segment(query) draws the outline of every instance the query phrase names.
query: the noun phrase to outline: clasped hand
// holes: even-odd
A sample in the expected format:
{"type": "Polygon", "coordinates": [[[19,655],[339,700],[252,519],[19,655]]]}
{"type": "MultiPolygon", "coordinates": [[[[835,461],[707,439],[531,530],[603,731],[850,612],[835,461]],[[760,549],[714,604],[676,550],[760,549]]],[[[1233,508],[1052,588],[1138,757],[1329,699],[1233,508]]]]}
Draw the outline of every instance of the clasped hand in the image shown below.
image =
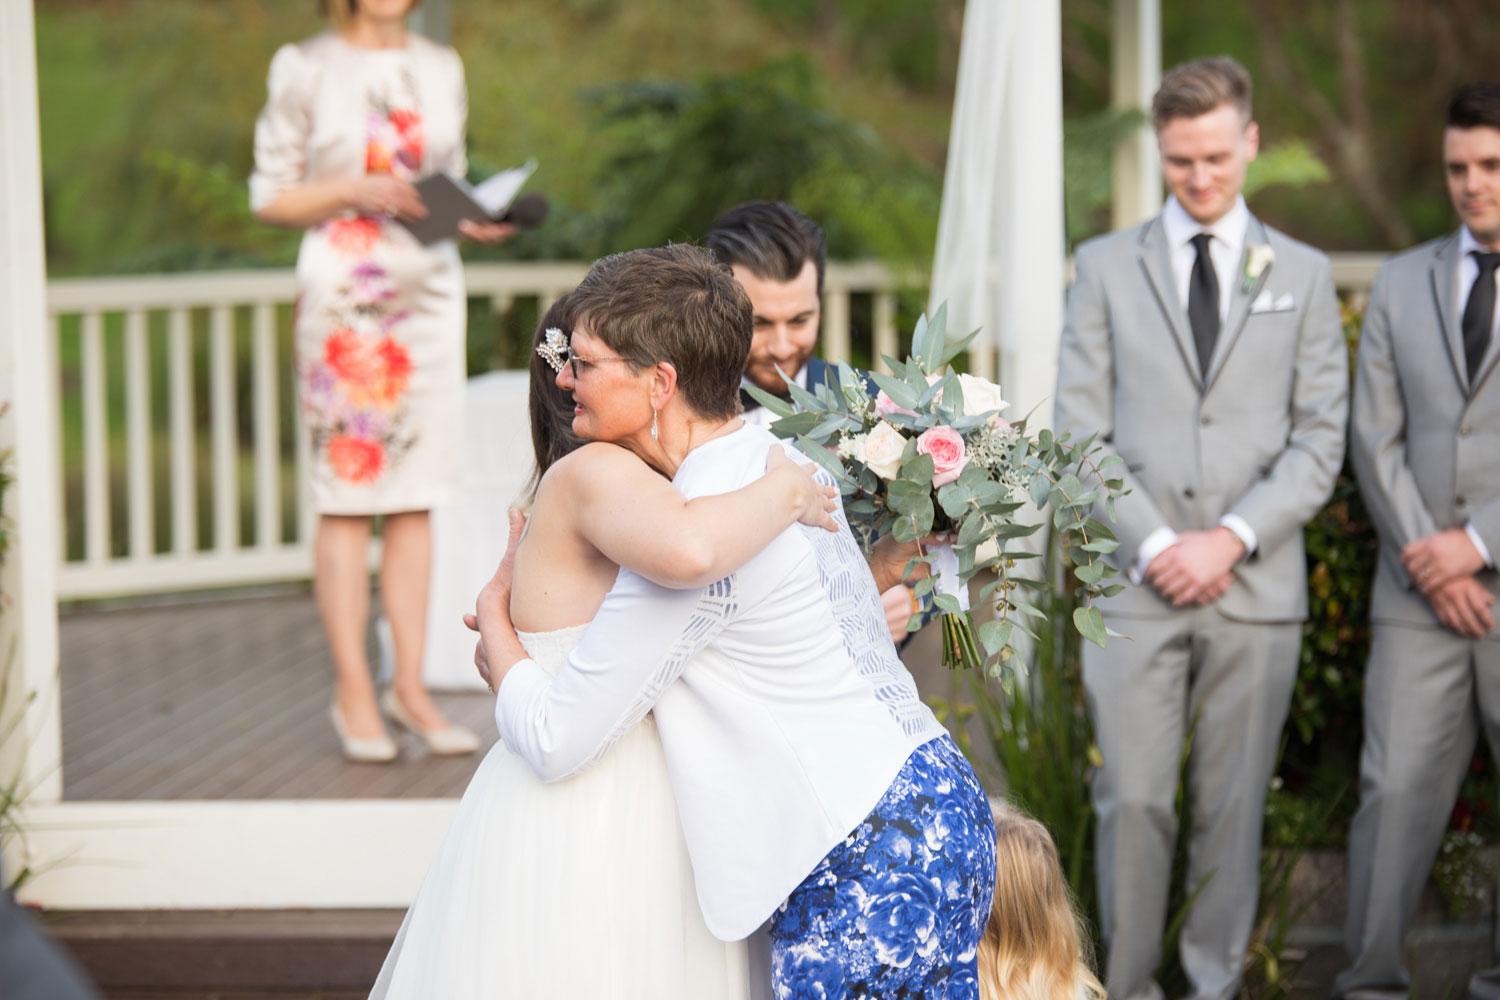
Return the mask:
{"type": "Polygon", "coordinates": [[[1176,607],[1200,606],[1216,601],[1226,593],[1232,581],[1232,570],[1247,550],[1244,544],[1229,528],[1219,527],[1208,531],[1186,531],[1179,533],[1175,542],[1156,556],[1147,567],[1145,574],[1146,581],[1176,607]]]}
{"type": "Polygon", "coordinates": [[[1460,635],[1470,638],[1481,638],[1495,626],[1491,607],[1495,600],[1473,575],[1484,567],[1484,562],[1465,529],[1455,528],[1436,532],[1408,544],[1402,551],[1402,563],[1413,582],[1427,599],[1441,623],[1460,635]]]}

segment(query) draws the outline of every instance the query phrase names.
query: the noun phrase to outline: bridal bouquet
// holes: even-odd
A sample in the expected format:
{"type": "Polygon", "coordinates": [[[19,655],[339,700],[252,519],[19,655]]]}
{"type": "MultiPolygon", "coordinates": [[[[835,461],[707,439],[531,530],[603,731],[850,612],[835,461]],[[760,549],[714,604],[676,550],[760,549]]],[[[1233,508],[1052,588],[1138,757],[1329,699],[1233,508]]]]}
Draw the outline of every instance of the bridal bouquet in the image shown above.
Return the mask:
{"type": "Polygon", "coordinates": [[[1111,455],[1096,463],[1093,439],[1075,443],[1044,428],[1031,436],[1024,420],[1012,423],[999,416],[1008,406],[994,382],[952,370],[950,363],[975,337],[945,344],[946,308],[939,308],[931,322],[919,318],[907,362],[884,358],[892,373],[870,375],[878,389],[873,396],[861,375],[845,364],[837,364],[839,387],[818,385],[807,391],[789,381],[790,401],[752,387],[748,390],[777,416],[771,431],[788,439],[838,480],[855,534],[869,545],[890,533],[900,542],[918,542],[920,554],[905,567],[908,573],[923,561],[931,573],[915,585],[918,596],[931,595],[942,616],[945,666],[975,667],[994,660],[993,672],[1011,655],[1014,629],[1035,636],[1026,620],[1043,618],[1043,612],[1023,598],[1026,589],[1044,585],[1016,575],[1016,562],[1039,555],[1014,544],[1042,527],[1034,512],[1048,513],[1067,550],[1085,603],[1074,611],[1073,622],[1083,637],[1103,647],[1110,633],[1092,599],[1122,589],[1105,581],[1117,571],[1102,558],[1119,544],[1111,531],[1091,514],[1102,495],[1109,518],[1122,481],[1104,471],[1119,458],[1111,455]],[[969,580],[986,569],[996,573],[978,597],[996,607],[996,617],[976,628],[970,611],[969,580]],[[948,533],[949,542],[921,545],[933,533],[948,533]]]}

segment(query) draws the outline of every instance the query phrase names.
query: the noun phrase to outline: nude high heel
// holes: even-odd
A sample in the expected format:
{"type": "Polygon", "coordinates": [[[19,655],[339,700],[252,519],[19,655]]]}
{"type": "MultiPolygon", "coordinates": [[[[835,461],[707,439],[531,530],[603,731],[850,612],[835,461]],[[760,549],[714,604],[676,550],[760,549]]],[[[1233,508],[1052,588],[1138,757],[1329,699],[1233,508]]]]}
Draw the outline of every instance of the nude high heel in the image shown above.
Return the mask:
{"type": "Polygon", "coordinates": [[[424,741],[430,753],[442,756],[460,756],[475,752],[480,747],[480,740],[472,731],[461,725],[453,723],[441,728],[423,730],[403,706],[393,689],[388,689],[380,698],[380,707],[393,721],[424,741]]]}
{"type": "Polygon", "coordinates": [[[336,697],[330,706],[330,717],[341,744],[343,754],[348,760],[358,763],[382,763],[392,761],[397,755],[398,751],[395,743],[390,736],[383,734],[379,737],[358,739],[351,737],[347,730],[336,697]]]}

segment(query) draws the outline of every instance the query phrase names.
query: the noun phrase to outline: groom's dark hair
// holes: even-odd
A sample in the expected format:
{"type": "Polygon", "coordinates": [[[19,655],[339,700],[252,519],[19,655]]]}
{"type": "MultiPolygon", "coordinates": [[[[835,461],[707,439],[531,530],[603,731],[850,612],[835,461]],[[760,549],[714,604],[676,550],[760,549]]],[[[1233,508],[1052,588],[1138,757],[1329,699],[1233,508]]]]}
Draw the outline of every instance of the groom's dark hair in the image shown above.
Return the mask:
{"type": "Polygon", "coordinates": [[[1468,129],[1479,127],[1488,127],[1500,130],[1500,83],[1483,82],[1470,84],[1460,89],[1452,99],[1448,107],[1446,125],[1450,128],[1468,129]]]}
{"type": "Polygon", "coordinates": [[[809,259],[815,264],[818,294],[822,292],[826,258],[826,240],[820,227],[786,202],[761,200],[742,203],[729,210],[716,221],[705,235],[703,242],[725,265],[744,267],[759,278],[784,283],[797,279],[809,259]]]}
{"type": "Polygon", "coordinates": [[[1213,111],[1224,104],[1233,104],[1240,113],[1243,123],[1252,120],[1252,82],[1249,73],[1238,61],[1226,56],[1197,59],[1174,66],[1164,75],[1152,101],[1151,114],[1153,128],[1158,129],[1177,118],[1196,118],[1213,111]]]}
{"type": "Polygon", "coordinates": [[[637,371],[665,361],[676,368],[678,389],[694,412],[708,419],[727,419],[740,413],[739,388],[751,341],[753,316],[749,298],[730,270],[707,250],[687,243],[629,251],[598,259],[570,298],[577,325],[604,342],[637,371]]]}

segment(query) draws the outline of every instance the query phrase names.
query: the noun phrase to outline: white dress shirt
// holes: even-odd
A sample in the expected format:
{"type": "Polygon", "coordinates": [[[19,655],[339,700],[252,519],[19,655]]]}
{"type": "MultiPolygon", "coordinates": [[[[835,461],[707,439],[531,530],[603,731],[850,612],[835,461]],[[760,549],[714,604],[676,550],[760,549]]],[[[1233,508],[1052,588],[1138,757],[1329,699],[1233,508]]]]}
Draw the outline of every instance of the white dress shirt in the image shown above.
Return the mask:
{"type": "MultiPolygon", "coordinates": [[[[1459,263],[1456,308],[1453,315],[1461,319],[1474,284],[1479,276],[1479,266],[1472,254],[1476,252],[1488,252],[1487,248],[1479,244],[1465,225],[1460,229],[1460,259],[1459,263]]],[[[1487,567],[1494,568],[1495,562],[1477,530],[1471,523],[1465,525],[1466,533],[1487,567]]],[[[1500,308],[1496,308],[1491,327],[1491,344],[1495,339],[1500,326],[1500,308]]],[[[1491,279],[1500,284],[1500,270],[1491,279]]]]}
{"type": "MultiPolygon", "coordinates": [[[[1192,241],[1199,233],[1208,232],[1211,236],[1209,252],[1218,284],[1218,305],[1221,325],[1227,320],[1230,303],[1243,259],[1250,216],[1243,197],[1239,197],[1232,208],[1212,226],[1205,227],[1192,218],[1174,197],[1169,197],[1162,211],[1162,221],[1169,249],[1173,276],[1181,307],[1187,312],[1191,274],[1198,253],[1192,241]]],[[[1127,574],[1132,582],[1139,583],[1150,564],[1158,555],[1177,541],[1177,534],[1170,526],[1163,526],[1148,534],[1137,551],[1137,557],[1127,574]]],[[[1237,514],[1227,513],[1220,518],[1219,524],[1234,533],[1245,546],[1245,558],[1257,548],[1257,537],[1250,524],[1237,514]]]]}
{"type": "MultiPolygon", "coordinates": [[[[739,940],[754,931],[833,848],[870,813],[913,750],[946,732],[923,702],[892,643],[873,578],[840,510],[838,533],[795,524],[733,574],[703,590],[667,590],[623,569],[583,638],[554,679],[529,659],[510,669],[499,689],[495,716],[503,741],[545,780],[564,779],[597,761],[654,707],[707,928],[722,940],[739,940]]],[[[777,440],[763,429],[746,426],[693,449],[673,480],[687,498],[734,491],[763,475],[767,453],[777,440]]],[[[831,485],[832,477],[815,467],[815,476],[831,485]]]]}

